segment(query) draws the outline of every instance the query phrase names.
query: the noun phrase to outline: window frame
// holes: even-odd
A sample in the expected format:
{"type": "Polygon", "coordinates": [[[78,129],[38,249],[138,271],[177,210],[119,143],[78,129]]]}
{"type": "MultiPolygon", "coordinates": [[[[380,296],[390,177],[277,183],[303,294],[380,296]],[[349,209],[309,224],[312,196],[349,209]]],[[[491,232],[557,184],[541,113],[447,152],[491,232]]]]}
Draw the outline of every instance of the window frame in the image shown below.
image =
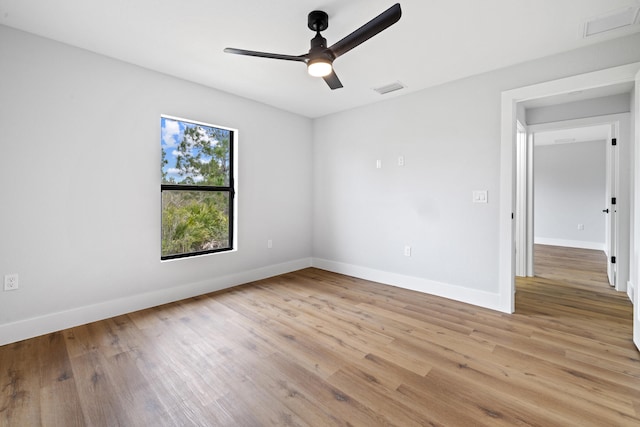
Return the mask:
{"type": "MultiPolygon", "coordinates": [[[[236,250],[235,237],[237,235],[235,214],[236,210],[236,192],[235,188],[236,174],[236,167],[237,129],[212,124],[168,115],[160,114],[161,119],[167,119],[181,122],[193,125],[219,129],[229,131],[229,182],[227,186],[218,186],[183,184],[165,184],[161,178],[161,186],[160,191],[161,195],[160,222],[160,249],[161,261],[165,261],[177,259],[187,258],[215,253],[228,252],[236,250]],[[164,191],[209,192],[228,193],[228,247],[202,250],[177,254],[165,255],[162,254],[162,240],[163,208],[162,203],[164,191]]],[[[162,134],[160,139],[161,143],[161,155],[164,148],[162,144],[162,134]]],[[[160,131],[162,133],[162,125],[160,131]]]]}

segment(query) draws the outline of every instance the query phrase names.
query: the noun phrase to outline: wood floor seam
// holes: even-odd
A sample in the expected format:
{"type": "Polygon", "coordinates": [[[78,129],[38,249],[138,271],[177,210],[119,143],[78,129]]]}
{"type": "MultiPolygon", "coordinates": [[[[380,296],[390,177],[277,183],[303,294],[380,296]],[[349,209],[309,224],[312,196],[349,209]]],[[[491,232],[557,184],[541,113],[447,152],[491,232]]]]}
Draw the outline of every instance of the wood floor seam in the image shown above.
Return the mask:
{"type": "Polygon", "coordinates": [[[0,347],[0,427],[27,426],[311,426],[542,426],[640,426],[640,354],[632,343],[632,306],[626,295],[608,286],[605,255],[598,251],[535,245],[535,277],[516,279],[516,313],[506,314],[447,299],[311,268],[88,324],[0,347]]]}

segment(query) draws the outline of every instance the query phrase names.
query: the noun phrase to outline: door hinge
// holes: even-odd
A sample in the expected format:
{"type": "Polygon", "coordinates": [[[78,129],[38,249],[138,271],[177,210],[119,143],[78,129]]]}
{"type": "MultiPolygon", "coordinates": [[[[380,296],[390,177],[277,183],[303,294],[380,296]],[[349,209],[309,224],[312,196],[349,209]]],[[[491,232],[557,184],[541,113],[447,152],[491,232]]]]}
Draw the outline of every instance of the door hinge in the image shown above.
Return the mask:
{"type": "Polygon", "coordinates": [[[617,138],[612,138],[612,146],[616,146],[617,144],[617,138]]]}
{"type": "Polygon", "coordinates": [[[611,257],[611,262],[612,264],[616,264],[616,257],[614,256],[611,257]]]}
{"type": "Polygon", "coordinates": [[[617,204],[617,200],[616,197],[612,197],[611,199],[611,203],[612,205],[616,205],[617,204]]]}

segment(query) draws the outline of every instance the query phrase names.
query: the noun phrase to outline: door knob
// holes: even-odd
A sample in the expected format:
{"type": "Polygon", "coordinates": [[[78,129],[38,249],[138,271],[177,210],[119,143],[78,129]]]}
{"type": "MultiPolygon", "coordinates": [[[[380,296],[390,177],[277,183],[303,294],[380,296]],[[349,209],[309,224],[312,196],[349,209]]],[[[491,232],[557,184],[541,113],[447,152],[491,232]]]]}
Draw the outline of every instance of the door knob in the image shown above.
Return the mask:
{"type": "Polygon", "coordinates": [[[603,209],[602,212],[607,213],[609,213],[609,209],[607,208],[608,209],[603,209]]]}

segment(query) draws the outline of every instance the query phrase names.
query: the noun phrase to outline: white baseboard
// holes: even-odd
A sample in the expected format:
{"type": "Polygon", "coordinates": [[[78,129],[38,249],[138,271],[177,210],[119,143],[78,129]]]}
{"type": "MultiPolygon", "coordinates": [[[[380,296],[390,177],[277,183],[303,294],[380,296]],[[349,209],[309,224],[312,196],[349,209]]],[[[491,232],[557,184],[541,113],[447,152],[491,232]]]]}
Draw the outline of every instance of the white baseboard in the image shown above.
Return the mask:
{"type": "Polygon", "coordinates": [[[584,249],[588,249],[605,251],[605,243],[598,242],[594,242],[571,240],[559,239],[540,237],[534,237],[534,244],[541,244],[546,245],[567,247],[584,249]]]}
{"type": "Polygon", "coordinates": [[[192,283],[148,293],[134,295],[90,305],[0,325],[0,345],[3,345],[57,331],[84,324],[132,312],[224,289],[238,285],[306,268],[312,265],[311,257],[289,262],[241,272],[221,277],[212,278],[208,280],[192,283]]]}
{"type": "Polygon", "coordinates": [[[425,279],[417,277],[388,272],[324,259],[313,258],[311,266],[321,269],[337,273],[398,287],[417,291],[450,299],[498,311],[504,312],[502,305],[500,303],[500,295],[497,293],[492,293],[425,279]]]}
{"type": "Polygon", "coordinates": [[[627,284],[627,293],[628,297],[632,303],[633,305],[635,302],[634,298],[636,290],[635,285],[630,281],[628,281],[627,284]]]}
{"type": "Polygon", "coordinates": [[[298,270],[312,266],[321,269],[442,297],[502,312],[499,294],[482,291],[411,276],[394,273],[318,258],[302,259],[193,283],[153,292],[134,295],[117,299],[0,325],[0,345],[3,345],[80,325],[204,294],[298,270]]]}

